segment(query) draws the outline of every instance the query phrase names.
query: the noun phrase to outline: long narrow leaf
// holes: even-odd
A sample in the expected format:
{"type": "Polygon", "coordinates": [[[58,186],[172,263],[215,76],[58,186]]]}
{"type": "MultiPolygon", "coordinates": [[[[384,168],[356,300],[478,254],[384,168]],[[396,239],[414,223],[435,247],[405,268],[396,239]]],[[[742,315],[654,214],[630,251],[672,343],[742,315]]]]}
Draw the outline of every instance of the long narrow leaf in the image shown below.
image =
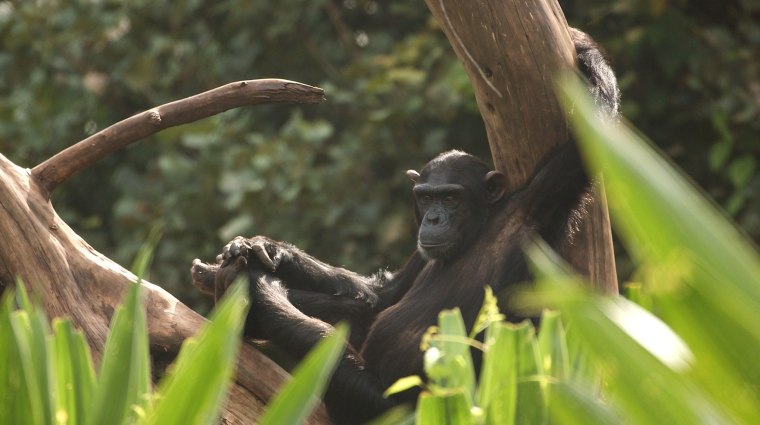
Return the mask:
{"type": "Polygon", "coordinates": [[[543,370],[543,364],[533,326],[526,321],[516,328],[516,348],[518,389],[517,408],[515,423],[520,424],[541,424],[545,422],[547,415],[547,402],[544,390],[546,377],[543,370]]]}
{"type": "Polygon", "coordinates": [[[47,320],[42,312],[37,310],[29,300],[23,284],[18,284],[17,289],[17,297],[23,309],[10,315],[10,328],[12,332],[21,372],[20,398],[22,409],[16,408],[16,419],[19,423],[52,424],[52,403],[49,378],[47,334],[49,333],[47,320]],[[32,410],[23,412],[24,407],[32,410]]]}
{"type": "Polygon", "coordinates": [[[468,344],[470,340],[459,309],[443,310],[439,315],[439,335],[431,340],[431,345],[439,350],[443,355],[440,361],[439,370],[446,372],[441,376],[432,376],[430,371],[428,371],[429,378],[437,385],[452,389],[462,388],[471,407],[475,402],[475,385],[476,381],[473,362],[470,350],[472,345],[468,344]]]}
{"type": "Polygon", "coordinates": [[[517,374],[518,360],[517,356],[518,336],[517,326],[509,323],[492,323],[486,330],[485,342],[487,349],[485,353],[480,376],[480,384],[478,390],[478,399],[480,407],[484,410],[487,424],[498,425],[511,425],[515,424],[517,405],[517,374]]]}
{"type": "Polygon", "coordinates": [[[323,339],[304,359],[294,371],[292,378],[270,403],[265,413],[258,424],[260,425],[301,424],[307,417],[323,393],[335,368],[343,353],[348,332],[347,326],[339,324],[333,334],[323,339]]]}
{"type": "Polygon", "coordinates": [[[134,284],[126,292],[125,302],[116,311],[112,319],[111,330],[105,345],[97,387],[92,416],[89,423],[95,425],[108,423],[118,425],[135,419],[139,411],[146,407],[150,390],[149,364],[147,331],[145,313],[140,298],[140,285],[134,284]]]}
{"type": "Polygon", "coordinates": [[[14,296],[13,291],[7,291],[2,300],[2,314],[0,318],[1,353],[0,357],[3,361],[0,367],[2,373],[0,383],[0,423],[18,424],[22,425],[31,424],[35,425],[45,423],[39,406],[40,400],[32,395],[36,392],[36,379],[29,363],[29,337],[24,327],[19,328],[20,317],[27,317],[27,312],[14,310],[14,296]]]}
{"type": "Polygon", "coordinates": [[[551,397],[550,410],[553,423],[565,425],[622,425],[626,423],[610,406],[605,404],[596,396],[596,390],[592,387],[580,387],[562,382],[551,386],[551,397]]]}
{"type": "Polygon", "coordinates": [[[757,406],[760,402],[760,363],[751,360],[760,349],[760,329],[756,315],[760,308],[760,257],[754,247],[736,227],[681,174],[649,145],[627,128],[601,123],[594,117],[593,106],[578,83],[566,83],[561,88],[563,102],[568,106],[571,98],[575,104],[571,119],[580,136],[581,146],[595,169],[603,169],[615,220],[629,248],[645,265],[645,282],[659,313],[688,344],[694,353],[696,368],[691,372],[712,396],[720,400],[724,407],[750,424],[760,421],[757,406]]]}
{"type": "Polygon", "coordinates": [[[141,246],[132,264],[131,270],[140,280],[148,278],[148,272],[154,256],[153,254],[162,234],[161,226],[157,226],[151,229],[145,242],[141,246]]]}
{"type": "Polygon", "coordinates": [[[470,408],[471,405],[463,388],[458,391],[450,394],[435,395],[428,393],[421,394],[418,404],[415,423],[418,425],[475,425],[475,419],[471,413],[470,408]]]}
{"type": "Polygon", "coordinates": [[[547,375],[559,380],[565,378],[569,372],[569,366],[568,351],[565,331],[559,313],[559,312],[547,310],[542,314],[541,327],[538,337],[538,345],[540,350],[542,363],[544,371],[547,375]]]}
{"type": "Polygon", "coordinates": [[[752,245],[700,191],[661,155],[625,126],[601,122],[596,116],[595,108],[586,91],[575,78],[559,86],[566,109],[575,111],[570,117],[580,137],[581,147],[595,169],[604,171],[613,212],[620,219],[617,223],[639,258],[667,260],[675,253],[687,253],[694,262],[705,267],[701,271],[726,282],[726,285],[705,284],[703,289],[738,309],[737,315],[749,314],[753,318],[760,307],[760,257],[752,245]],[[737,297],[743,302],[732,302],[737,297]]]}
{"type": "Polygon", "coordinates": [[[393,408],[371,421],[366,425],[414,425],[415,417],[408,406],[402,405],[393,408]]]}
{"type": "Polygon", "coordinates": [[[87,423],[87,415],[92,402],[96,382],[90,352],[81,332],[74,331],[70,321],[57,319],[53,323],[55,335],[51,336],[51,361],[55,374],[55,386],[53,392],[55,396],[55,414],[56,422],[74,425],[87,423]]]}
{"type": "Polygon", "coordinates": [[[552,288],[554,294],[561,294],[553,299],[560,307],[563,315],[573,327],[573,331],[589,350],[597,364],[604,369],[606,382],[606,394],[624,412],[626,423],[642,425],[660,423],[692,425],[701,424],[727,423],[731,422],[700,389],[692,384],[682,373],[690,367],[691,361],[690,353],[681,340],[658,319],[642,308],[622,298],[612,299],[586,294],[579,290],[580,285],[568,286],[568,275],[561,279],[556,278],[564,273],[561,267],[553,263],[553,258],[545,254],[548,247],[535,245],[526,250],[532,262],[541,266],[536,267],[540,286],[552,288]]]}
{"type": "Polygon", "coordinates": [[[200,330],[196,338],[184,344],[170,374],[160,384],[156,401],[147,414],[146,420],[140,423],[155,425],[203,425],[215,423],[230,384],[237,363],[236,358],[242,335],[243,324],[248,310],[247,291],[247,282],[239,279],[227,292],[210,317],[210,322],[200,330]]]}
{"type": "Polygon", "coordinates": [[[0,423],[13,423],[12,420],[17,403],[16,398],[19,391],[19,368],[16,350],[15,343],[11,329],[10,317],[12,309],[13,290],[6,290],[4,295],[0,299],[0,423]]]}

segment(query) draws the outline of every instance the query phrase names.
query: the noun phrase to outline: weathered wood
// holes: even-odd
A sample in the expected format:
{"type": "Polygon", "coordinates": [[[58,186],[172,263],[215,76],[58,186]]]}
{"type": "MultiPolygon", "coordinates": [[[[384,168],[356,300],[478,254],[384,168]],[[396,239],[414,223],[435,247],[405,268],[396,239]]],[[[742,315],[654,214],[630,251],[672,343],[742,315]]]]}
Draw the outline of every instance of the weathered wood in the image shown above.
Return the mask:
{"type": "MultiPolygon", "coordinates": [[[[555,0],[520,1],[516,0],[426,0],[427,4],[466,70],[472,83],[480,112],[483,118],[495,167],[506,175],[512,190],[521,187],[546,155],[569,138],[568,124],[554,92],[554,80],[559,72],[572,69],[575,65],[575,53],[564,14],[555,0]]],[[[597,197],[571,251],[563,253],[577,270],[595,281],[594,285],[606,292],[617,293],[617,284],[609,221],[604,200],[597,197]]]]}
{"type": "Polygon", "coordinates": [[[592,287],[601,293],[618,294],[617,273],[613,245],[612,232],[606,198],[601,181],[595,187],[593,202],[588,207],[588,216],[581,226],[580,231],[576,234],[572,249],[565,250],[563,254],[569,263],[577,270],[587,276],[592,287]]]}
{"type": "MultiPolygon", "coordinates": [[[[96,251],[76,234],[55,212],[44,191],[32,181],[30,170],[19,168],[0,154],[0,234],[4,235],[0,254],[0,281],[7,285],[18,277],[29,286],[33,295],[41,300],[49,316],[68,316],[86,337],[96,360],[101,357],[112,313],[121,300],[124,290],[137,279],[134,275],[96,251]]],[[[266,403],[288,377],[287,373],[261,353],[244,344],[239,355],[236,383],[231,391],[222,417],[230,424],[251,424],[259,416],[266,403]]],[[[144,280],[151,355],[155,357],[174,359],[183,340],[196,332],[206,320],[158,286],[144,280]]],[[[324,411],[322,407],[315,412],[310,424],[330,424],[324,411]]]]}
{"type": "MultiPolygon", "coordinates": [[[[161,129],[195,120],[238,106],[277,102],[317,102],[324,98],[322,89],[282,80],[263,80],[235,83],[186,99],[161,106],[123,121],[67,149],[32,170],[19,167],[0,154],[0,234],[3,240],[0,246],[0,287],[7,287],[19,277],[28,287],[33,296],[41,300],[49,317],[68,316],[86,337],[96,362],[101,358],[111,317],[126,288],[137,280],[136,276],[99,253],[83,240],[58,216],[49,200],[50,193],[57,185],[102,157],[161,129]]],[[[221,416],[224,424],[250,424],[257,420],[268,401],[289,376],[284,370],[251,346],[243,344],[238,357],[236,380],[221,416]]],[[[176,356],[183,341],[196,333],[206,320],[157,285],[143,280],[146,304],[150,347],[156,375],[176,356]]],[[[323,406],[319,406],[310,419],[311,424],[330,424],[323,406]]]]}
{"type": "Polygon", "coordinates": [[[568,138],[568,128],[553,89],[553,79],[557,71],[571,68],[574,63],[574,52],[564,16],[554,1],[481,0],[477,1],[445,0],[425,0],[464,66],[474,87],[477,103],[485,124],[495,167],[507,175],[512,189],[521,186],[532,173],[545,154],[568,138]]]}

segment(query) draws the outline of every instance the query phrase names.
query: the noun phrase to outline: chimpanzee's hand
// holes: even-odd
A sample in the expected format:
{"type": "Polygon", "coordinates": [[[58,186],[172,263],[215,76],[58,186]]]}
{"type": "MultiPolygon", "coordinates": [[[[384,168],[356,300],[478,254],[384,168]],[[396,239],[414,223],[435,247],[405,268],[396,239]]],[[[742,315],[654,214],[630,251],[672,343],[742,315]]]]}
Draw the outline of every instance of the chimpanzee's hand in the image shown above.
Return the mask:
{"type": "Polygon", "coordinates": [[[241,274],[246,272],[247,268],[247,261],[245,257],[234,257],[223,263],[217,270],[215,274],[214,285],[214,299],[217,303],[222,296],[241,274]]]}
{"type": "Polygon", "coordinates": [[[265,270],[276,271],[283,259],[287,257],[287,253],[279,243],[263,236],[255,236],[251,238],[245,238],[241,236],[237,236],[224,247],[222,253],[217,258],[218,263],[225,264],[235,258],[240,257],[246,258],[249,261],[257,261],[265,270]]]}

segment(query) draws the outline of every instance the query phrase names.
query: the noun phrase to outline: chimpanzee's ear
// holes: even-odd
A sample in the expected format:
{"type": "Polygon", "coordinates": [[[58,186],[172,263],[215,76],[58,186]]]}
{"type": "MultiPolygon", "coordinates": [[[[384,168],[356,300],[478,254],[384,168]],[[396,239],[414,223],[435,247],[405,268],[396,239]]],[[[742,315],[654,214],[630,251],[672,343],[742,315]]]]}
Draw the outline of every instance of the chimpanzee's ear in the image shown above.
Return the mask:
{"type": "Polygon", "coordinates": [[[419,182],[420,178],[420,174],[417,171],[413,170],[409,169],[411,170],[407,170],[405,174],[414,182],[416,183],[419,182]]]}
{"type": "Polygon", "coordinates": [[[499,201],[505,194],[507,190],[507,180],[505,175],[498,171],[489,171],[486,175],[484,179],[486,186],[486,198],[489,203],[494,203],[499,201]]]}

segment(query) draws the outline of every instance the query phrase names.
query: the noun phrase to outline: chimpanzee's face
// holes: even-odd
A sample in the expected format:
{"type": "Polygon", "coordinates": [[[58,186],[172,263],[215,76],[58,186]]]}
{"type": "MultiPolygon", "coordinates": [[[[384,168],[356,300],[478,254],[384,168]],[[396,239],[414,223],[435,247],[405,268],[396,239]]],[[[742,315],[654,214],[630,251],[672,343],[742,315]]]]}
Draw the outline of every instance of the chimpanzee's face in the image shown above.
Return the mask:
{"type": "Polygon", "coordinates": [[[418,250],[427,258],[438,260],[452,260],[459,256],[480,235],[488,218],[491,205],[501,199],[504,193],[505,179],[501,173],[489,172],[485,164],[470,155],[455,151],[445,153],[428,163],[421,174],[412,171],[406,172],[414,181],[415,211],[419,226],[418,239],[418,250]]]}

